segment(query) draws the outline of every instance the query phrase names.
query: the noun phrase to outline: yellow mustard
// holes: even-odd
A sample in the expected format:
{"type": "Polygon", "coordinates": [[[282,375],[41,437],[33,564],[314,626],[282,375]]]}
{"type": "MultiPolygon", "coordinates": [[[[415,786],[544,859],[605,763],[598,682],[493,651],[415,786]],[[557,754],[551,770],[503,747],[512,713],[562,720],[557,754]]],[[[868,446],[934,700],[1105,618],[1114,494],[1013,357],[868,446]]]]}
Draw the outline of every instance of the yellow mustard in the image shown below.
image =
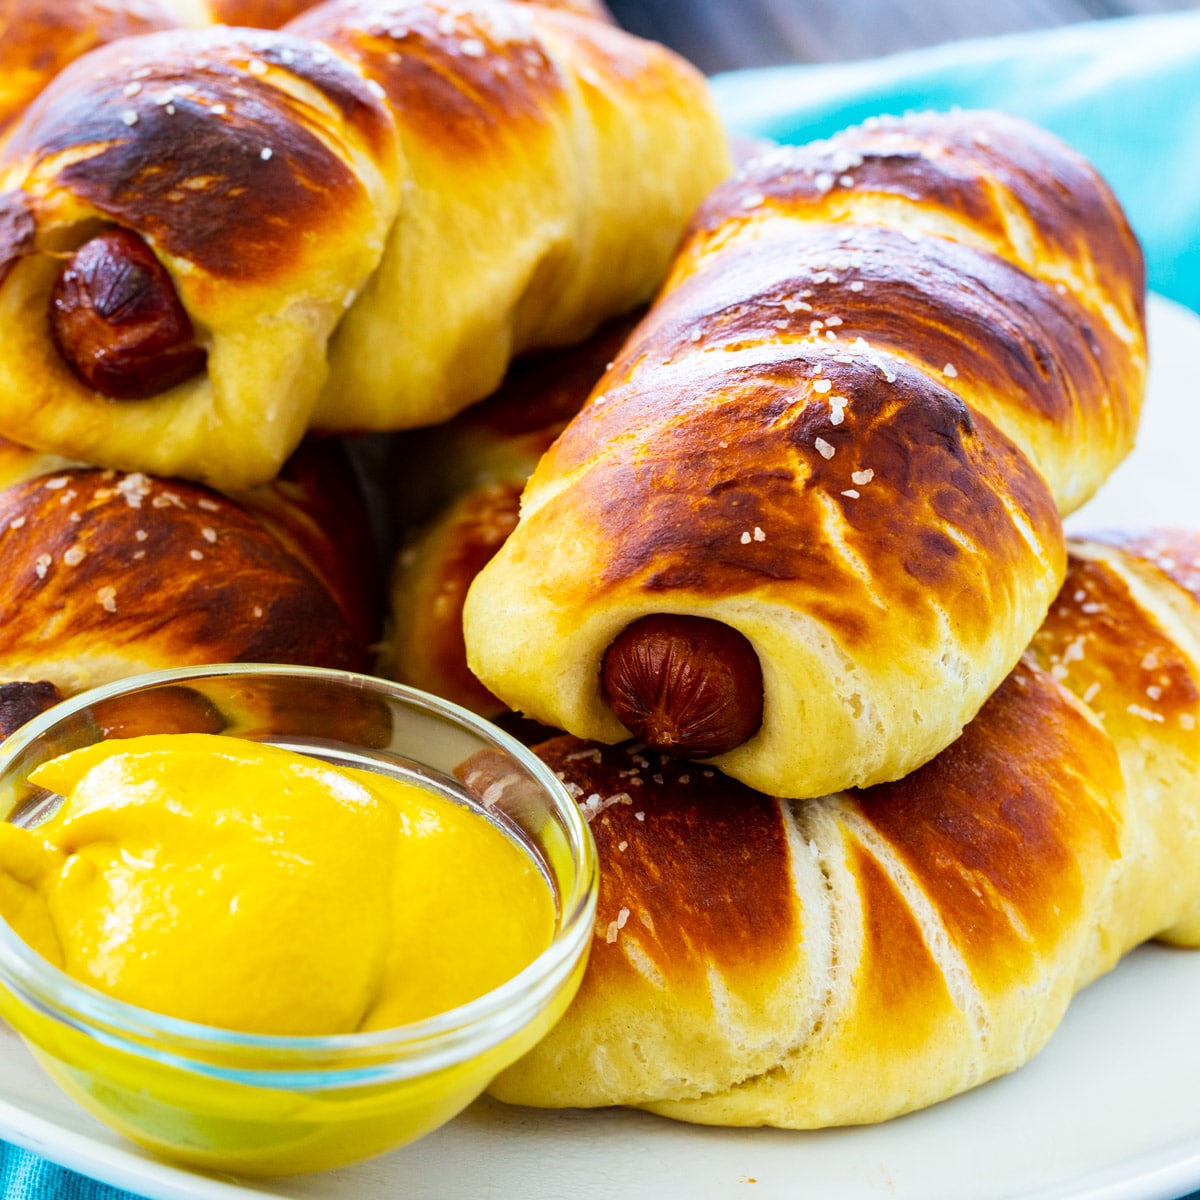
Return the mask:
{"type": "Polygon", "coordinates": [[[31,781],[66,797],[55,816],[31,831],[0,823],[0,914],[38,952],[73,977],[117,998],[158,1013],[232,1030],[285,1035],[320,1035],[395,1027],[464,1004],[504,982],[532,962],[551,940],[556,916],[549,885],[528,854],[485,817],[430,790],[373,772],[339,767],[276,747],[206,734],[177,734],[104,741],[46,762],[31,774],[31,781]]]}

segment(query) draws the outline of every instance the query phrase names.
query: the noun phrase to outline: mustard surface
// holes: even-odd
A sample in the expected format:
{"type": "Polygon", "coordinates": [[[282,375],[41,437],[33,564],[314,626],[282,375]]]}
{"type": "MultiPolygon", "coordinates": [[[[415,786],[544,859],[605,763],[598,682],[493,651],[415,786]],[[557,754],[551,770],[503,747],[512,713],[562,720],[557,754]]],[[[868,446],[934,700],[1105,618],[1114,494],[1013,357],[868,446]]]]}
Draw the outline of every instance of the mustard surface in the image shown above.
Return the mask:
{"type": "Polygon", "coordinates": [[[71,976],[121,1000],[152,1011],[231,1030],[287,1035],[320,1035],[394,1027],[456,1007],[491,990],[527,966],[551,941],[556,917],[549,885],[528,855],[486,818],[429,790],[372,772],[338,767],[279,748],[212,735],[184,733],[107,741],[58,757],[33,771],[31,781],[66,797],[56,815],[32,831],[0,823],[0,913],[28,944],[71,976]]]}

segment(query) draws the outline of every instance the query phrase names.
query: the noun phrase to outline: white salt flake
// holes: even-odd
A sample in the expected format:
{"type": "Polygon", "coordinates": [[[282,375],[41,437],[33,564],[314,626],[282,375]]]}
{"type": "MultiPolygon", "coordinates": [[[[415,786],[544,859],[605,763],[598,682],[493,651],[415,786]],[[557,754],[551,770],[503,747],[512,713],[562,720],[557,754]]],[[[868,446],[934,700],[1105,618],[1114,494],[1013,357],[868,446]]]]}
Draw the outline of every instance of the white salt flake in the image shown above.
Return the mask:
{"type": "Polygon", "coordinates": [[[822,457],[827,460],[831,459],[835,453],[835,447],[819,436],[814,443],[815,447],[822,457]]]}

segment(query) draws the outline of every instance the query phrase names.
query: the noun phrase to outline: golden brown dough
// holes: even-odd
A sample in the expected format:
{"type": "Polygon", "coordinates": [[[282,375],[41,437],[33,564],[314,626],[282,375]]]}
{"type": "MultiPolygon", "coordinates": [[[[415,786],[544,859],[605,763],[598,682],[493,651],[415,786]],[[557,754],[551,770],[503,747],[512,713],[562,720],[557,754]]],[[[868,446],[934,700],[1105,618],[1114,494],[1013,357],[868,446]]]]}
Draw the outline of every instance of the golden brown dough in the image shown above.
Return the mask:
{"type": "Polygon", "coordinates": [[[808,1127],[878,1121],[943,1099],[1023,1064],[1050,1038],[1072,994],[1148,937],[1200,944],[1200,535],[1168,534],[1074,545],[1067,581],[1027,655],[952,748],[903,781],[796,803],[758,794],[706,767],[659,757],[636,746],[609,747],[564,736],[539,748],[590,813],[601,859],[601,895],[589,969],[571,1010],[543,1043],[495,1083],[494,1095],[514,1103],[570,1106],[628,1104],[698,1123],[808,1127]]]}
{"type": "Polygon", "coordinates": [[[63,68],[89,50],[122,37],[172,28],[179,24],[167,0],[128,0],[124,3],[106,3],[95,0],[0,0],[0,141],[30,103],[63,68]]]}
{"type": "Polygon", "coordinates": [[[1060,584],[1065,561],[1060,516],[1088,497],[1133,443],[1145,377],[1142,256],[1115,199],[1086,163],[1053,137],[1001,114],[958,112],[875,122],[811,146],[779,150],[745,167],[702,206],[660,297],[585,406],[540,463],[523,496],[520,525],[472,586],[464,614],[469,663],[484,685],[513,708],[581,736],[616,742],[628,733],[602,694],[598,674],[607,649],[632,622],[656,612],[725,622],[751,642],[765,678],[760,732],[713,759],[725,772],[759,789],[800,797],[899,777],[947,746],[1016,662],[1060,584]]]}
{"type": "Polygon", "coordinates": [[[0,679],[51,682],[65,695],[141,671],[174,666],[235,661],[288,662],[356,669],[365,667],[374,628],[371,552],[365,538],[366,516],[337,445],[305,447],[277,482],[235,499],[186,482],[81,467],[0,441],[0,559],[4,620],[0,622],[0,679]]]}
{"type": "MultiPolygon", "coordinates": [[[[442,420],[496,388],[512,353],[580,340],[604,319],[646,300],[659,284],[689,214],[729,166],[725,143],[702,78],[677,57],[571,5],[551,6],[496,0],[329,0],[274,33],[227,28],[172,30],[101,47],[65,69],[11,133],[0,169],[0,432],[21,442],[105,466],[190,477],[228,490],[270,478],[307,428],[339,432],[410,427],[442,420]],[[143,378],[106,393],[80,363],[94,348],[50,337],[49,314],[63,263],[114,224],[137,235],[159,259],[204,354],[202,371],[147,397],[143,378]]],[[[117,264],[102,283],[110,290],[122,276],[117,264]]]]}
{"type": "Polygon", "coordinates": [[[11,126],[37,96],[69,64],[90,50],[122,38],[168,29],[216,23],[267,29],[277,28],[318,2],[314,0],[0,0],[0,145],[11,126]]]}

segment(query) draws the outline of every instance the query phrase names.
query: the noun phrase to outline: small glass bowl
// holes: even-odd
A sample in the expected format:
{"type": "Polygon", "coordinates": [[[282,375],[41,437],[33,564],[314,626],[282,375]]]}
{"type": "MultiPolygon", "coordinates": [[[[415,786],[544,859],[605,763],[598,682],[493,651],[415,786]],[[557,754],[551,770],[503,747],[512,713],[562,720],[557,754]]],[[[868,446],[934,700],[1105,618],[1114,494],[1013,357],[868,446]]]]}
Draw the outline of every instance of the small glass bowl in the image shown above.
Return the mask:
{"type": "Polygon", "coordinates": [[[498,1073],[535,1044],[563,1013],[579,985],[592,935],[597,891],[596,849],[579,809],[547,766],[513,739],[464,709],[400,685],[348,672],[302,667],[241,664],[162,671],[124,680],[62,703],[25,726],[0,746],[0,817],[31,825],[55,799],[27,781],[31,769],[52,757],[106,738],[168,732],[202,732],[265,741],[341,764],[379,770],[418,781],[484,810],[509,828],[539,862],[555,892],[558,917],[552,942],[531,965],[497,989],[451,1011],[392,1030],[321,1037],[282,1037],[244,1034],[173,1019],[115,1000],[71,979],[38,955],[0,920],[0,1014],[19,1033],[54,1080],[87,1109],[130,1139],[170,1159],[203,1168],[252,1175],[289,1174],[327,1169],[391,1150],[442,1125],[475,1099],[498,1073]]]}

